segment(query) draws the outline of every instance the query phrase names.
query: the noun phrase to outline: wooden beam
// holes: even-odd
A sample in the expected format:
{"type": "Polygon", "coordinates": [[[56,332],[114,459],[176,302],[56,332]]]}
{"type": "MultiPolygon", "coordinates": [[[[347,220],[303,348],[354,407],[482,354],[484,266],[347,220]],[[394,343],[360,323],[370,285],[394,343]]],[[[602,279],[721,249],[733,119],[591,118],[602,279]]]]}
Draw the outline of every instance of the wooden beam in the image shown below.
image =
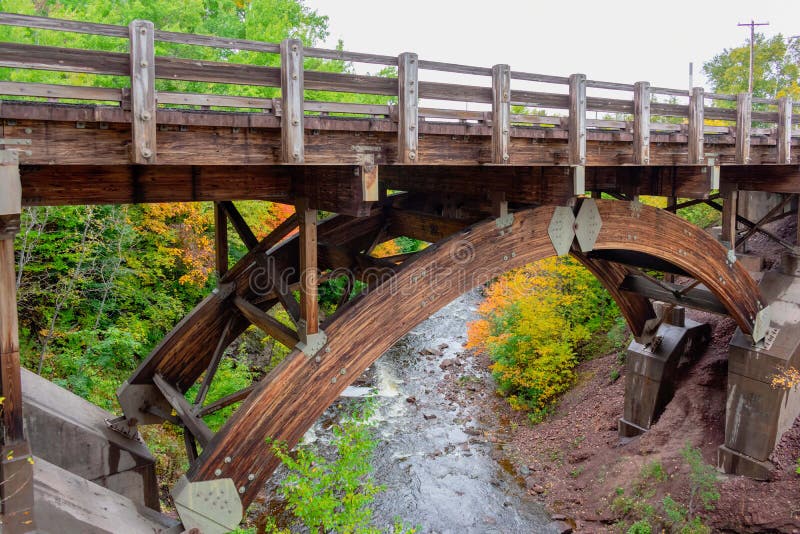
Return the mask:
{"type": "Polygon", "coordinates": [[[510,66],[503,64],[492,66],[492,140],[491,144],[492,162],[496,164],[510,164],[510,103],[511,99],[510,74],[510,66]]]}
{"type": "Polygon", "coordinates": [[[302,325],[298,327],[307,335],[319,333],[317,293],[318,263],[317,258],[318,253],[317,240],[317,211],[309,208],[308,201],[302,197],[296,200],[296,211],[299,223],[299,243],[300,291],[300,318],[302,325]]]}
{"type": "Polygon", "coordinates": [[[736,154],[735,159],[737,164],[750,164],[750,153],[752,118],[751,120],[752,106],[752,95],[749,93],[738,93],[737,98],[736,143],[736,154]]]}
{"type": "Polygon", "coordinates": [[[283,163],[303,163],[305,159],[304,138],[304,99],[303,95],[304,87],[304,72],[303,63],[304,57],[302,40],[294,39],[286,39],[281,42],[281,93],[282,115],[281,121],[282,159],[283,163]]]}
{"type": "Polygon", "coordinates": [[[727,243],[729,248],[735,247],[738,212],[738,190],[731,190],[724,194],[722,217],[722,227],[721,240],[727,243]]]}
{"type": "Polygon", "coordinates": [[[215,251],[216,267],[218,280],[222,278],[228,270],[228,256],[229,252],[228,243],[227,219],[225,210],[221,203],[215,201],[214,206],[215,251]]]}
{"type": "Polygon", "coordinates": [[[650,161],[650,101],[651,99],[649,82],[637,82],[634,87],[634,110],[633,133],[633,164],[648,165],[650,161]]]}
{"type": "Polygon", "coordinates": [[[704,157],[704,90],[700,87],[696,87],[692,89],[689,106],[688,127],[688,164],[699,164],[703,163],[704,157]]]}
{"type": "Polygon", "coordinates": [[[698,287],[693,288],[684,294],[685,288],[680,285],[668,282],[661,282],[660,286],[642,275],[628,274],[620,285],[620,290],[637,294],[652,299],[666,302],[723,315],[729,315],[728,311],[715,295],[706,289],[698,287]]]}
{"type": "Polygon", "coordinates": [[[5,397],[2,407],[2,428],[0,434],[0,446],[24,441],[22,414],[22,403],[16,289],[14,239],[19,229],[19,221],[21,209],[20,178],[16,152],[1,150],[0,155],[0,396],[5,397]]]}
{"type": "Polygon", "coordinates": [[[195,438],[201,447],[205,447],[211,440],[213,436],[213,432],[207,426],[200,416],[196,415],[192,407],[181,392],[171,384],[166,381],[159,373],[153,376],[153,381],[175,411],[178,417],[184,425],[195,438]]]}
{"type": "Polygon", "coordinates": [[[586,86],[586,75],[582,74],[572,74],[569,79],[569,115],[568,119],[569,129],[568,137],[569,149],[569,163],[572,165],[586,165],[586,113],[587,109],[586,86]]]}
{"type": "Polygon", "coordinates": [[[239,235],[242,241],[249,251],[257,246],[259,241],[239,211],[231,201],[224,201],[219,203],[239,235]]]}
{"type": "Polygon", "coordinates": [[[478,197],[484,199],[493,191],[505,192],[508,202],[517,202],[551,204],[559,204],[575,195],[575,168],[564,166],[557,167],[547,166],[461,166],[457,165],[415,166],[386,165],[380,168],[381,182],[391,189],[429,193],[452,193],[470,197],[478,197]]]}
{"type": "Polygon", "coordinates": [[[465,228],[476,221],[475,219],[455,219],[422,212],[397,209],[388,209],[387,214],[388,226],[387,230],[390,237],[404,236],[432,243],[437,242],[465,228]]]}
{"type": "Polygon", "coordinates": [[[745,191],[763,191],[777,193],[795,193],[800,192],[800,167],[794,163],[784,165],[726,165],[720,166],[721,187],[730,187],[745,191]]]}
{"type": "Polygon", "coordinates": [[[154,27],[152,22],[144,20],[134,20],[129,24],[130,46],[131,113],[132,130],[131,161],[138,164],[151,164],[156,163],[156,102],[155,77],[154,27]]]}
{"type": "Polygon", "coordinates": [[[778,112],[779,118],[777,128],[777,159],[776,163],[781,164],[788,164],[792,163],[791,152],[792,116],[792,98],[787,96],[779,99],[779,108],[778,112]]]}
{"type": "Polygon", "coordinates": [[[407,52],[399,55],[398,60],[398,163],[412,164],[418,161],[419,111],[418,105],[419,99],[418,61],[417,54],[407,52]]]}
{"type": "Polygon", "coordinates": [[[299,341],[297,334],[274,318],[270,316],[255,305],[240,296],[236,296],[233,301],[236,307],[248,321],[276,340],[292,350],[299,341]]]}

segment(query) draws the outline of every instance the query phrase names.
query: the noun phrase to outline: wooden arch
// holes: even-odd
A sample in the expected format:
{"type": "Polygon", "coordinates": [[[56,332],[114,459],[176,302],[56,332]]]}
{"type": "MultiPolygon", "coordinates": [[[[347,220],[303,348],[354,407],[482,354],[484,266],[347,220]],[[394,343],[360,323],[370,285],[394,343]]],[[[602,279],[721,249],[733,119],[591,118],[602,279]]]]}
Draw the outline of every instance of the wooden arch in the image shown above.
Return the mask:
{"type": "MultiPolygon", "coordinates": [[[[433,245],[402,265],[393,277],[343,307],[323,325],[329,340],[316,359],[296,350],[262,380],[206,447],[186,475],[191,482],[230,477],[239,489],[244,506],[250,504],[278,463],[266,441],[268,437],[294,445],[342,391],[404,334],[459,295],[507,271],[556,254],[547,232],[556,207],[546,206],[516,212],[511,227],[500,230],[494,220],[477,224],[433,245]]],[[[676,265],[701,281],[718,297],[745,332],[752,332],[754,317],[763,304],[754,281],[738,263],[728,263],[726,249],[701,230],[670,213],[636,203],[596,201],[603,222],[594,250],[631,250],[654,256],[676,265]]],[[[626,268],[577,254],[593,271],[602,275],[629,320],[644,321],[650,304],[642,298],[615,290],[626,268]]]]}

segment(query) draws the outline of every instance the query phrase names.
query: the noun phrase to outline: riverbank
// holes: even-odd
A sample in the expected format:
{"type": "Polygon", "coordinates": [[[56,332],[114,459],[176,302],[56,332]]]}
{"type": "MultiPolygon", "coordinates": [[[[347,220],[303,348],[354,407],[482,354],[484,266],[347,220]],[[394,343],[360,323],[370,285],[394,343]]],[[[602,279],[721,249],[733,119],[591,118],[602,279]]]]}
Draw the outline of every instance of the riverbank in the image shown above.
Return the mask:
{"type": "MultiPolygon", "coordinates": [[[[487,417],[496,417],[505,424],[489,439],[502,444],[503,455],[518,475],[524,478],[529,493],[543,501],[556,519],[562,517],[575,527],[575,532],[619,532],[634,519],[637,511],[648,505],[657,506],[667,494],[680,503],[689,501],[689,467],[680,453],[687,443],[701,450],[704,462],[715,464],[717,447],[724,442],[725,393],[727,370],[727,345],[735,326],[731,320],[699,312],[688,312],[692,319],[711,323],[714,331],[712,343],[701,359],[682,368],[676,395],[658,422],[645,435],[622,441],[617,434],[617,423],[623,408],[625,373],[617,354],[609,354],[583,363],[578,367],[578,382],[560,401],[553,414],[543,423],[531,427],[524,414],[511,410],[504,400],[493,394],[493,383],[487,375],[479,381],[467,378],[456,368],[448,375],[444,388],[448,397],[466,403],[478,403],[487,417]]],[[[779,469],[771,483],[719,474],[720,499],[713,510],[700,512],[704,522],[718,532],[800,532],[800,476],[795,473],[795,461],[800,455],[800,423],[796,422],[793,428],[785,434],[772,459],[779,469]]],[[[487,355],[465,353],[462,357],[476,368],[486,369],[489,363],[487,355]]]]}

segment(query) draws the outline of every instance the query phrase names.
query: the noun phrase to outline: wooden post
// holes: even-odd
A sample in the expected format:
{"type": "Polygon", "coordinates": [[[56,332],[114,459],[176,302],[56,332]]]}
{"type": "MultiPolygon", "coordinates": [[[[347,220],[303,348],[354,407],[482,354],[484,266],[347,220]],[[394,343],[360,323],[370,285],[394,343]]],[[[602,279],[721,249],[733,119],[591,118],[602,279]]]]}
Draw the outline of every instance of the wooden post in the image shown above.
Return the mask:
{"type": "Polygon", "coordinates": [[[405,164],[416,163],[418,154],[418,59],[417,54],[405,52],[399,55],[398,60],[398,162],[405,164]]]}
{"type": "Polygon", "coordinates": [[[636,82],[634,89],[634,110],[633,133],[633,163],[640,165],[648,165],[650,161],[650,84],[647,82],[636,82]]]}
{"type": "Polygon", "coordinates": [[[696,87],[692,89],[689,106],[688,121],[688,164],[702,164],[704,156],[704,90],[700,87],[696,87]]]}
{"type": "Polygon", "coordinates": [[[569,77],[569,130],[568,134],[569,150],[569,163],[572,165],[585,165],[586,161],[586,75],[582,74],[574,74],[569,77]]]}
{"type": "Polygon", "coordinates": [[[304,163],[304,72],[303,67],[304,55],[302,42],[297,39],[286,39],[281,42],[281,96],[282,116],[281,121],[282,159],[283,163],[304,163]]]}
{"type": "Polygon", "coordinates": [[[220,202],[214,202],[215,247],[216,263],[218,279],[222,277],[228,270],[228,245],[227,218],[225,210],[223,206],[220,202]]]}
{"type": "Polygon", "coordinates": [[[779,116],[777,132],[778,136],[777,143],[777,164],[792,164],[791,153],[792,109],[792,101],[791,97],[784,97],[779,99],[778,110],[779,116]]]}
{"type": "Polygon", "coordinates": [[[21,198],[21,187],[17,152],[0,150],[0,394],[3,398],[0,435],[0,506],[3,532],[17,533],[35,530],[33,522],[33,479],[32,458],[23,431],[22,401],[15,272],[14,239],[20,228],[21,198]]]}
{"type": "Polygon", "coordinates": [[[729,247],[733,250],[736,240],[736,235],[738,208],[738,191],[735,190],[724,193],[722,221],[722,229],[721,240],[730,244],[729,247]]]}
{"type": "Polygon", "coordinates": [[[156,103],[155,80],[154,27],[152,22],[144,20],[134,20],[129,25],[130,51],[131,107],[132,142],[130,154],[131,162],[138,164],[149,164],[156,163],[156,103]]]}
{"type": "Polygon", "coordinates": [[[510,130],[510,69],[508,65],[501,64],[492,66],[492,91],[493,95],[492,108],[492,140],[491,151],[493,164],[509,164],[510,130]]]}
{"type": "Polygon", "coordinates": [[[736,164],[749,164],[751,159],[750,154],[751,128],[752,96],[750,93],[738,93],[737,98],[736,145],[736,164]]]}
{"type": "Polygon", "coordinates": [[[317,286],[317,211],[308,207],[308,199],[301,197],[296,199],[296,210],[299,224],[300,270],[300,322],[298,326],[301,339],[308,335],[315,334],[319,331],[318,319],[317,286]]]}

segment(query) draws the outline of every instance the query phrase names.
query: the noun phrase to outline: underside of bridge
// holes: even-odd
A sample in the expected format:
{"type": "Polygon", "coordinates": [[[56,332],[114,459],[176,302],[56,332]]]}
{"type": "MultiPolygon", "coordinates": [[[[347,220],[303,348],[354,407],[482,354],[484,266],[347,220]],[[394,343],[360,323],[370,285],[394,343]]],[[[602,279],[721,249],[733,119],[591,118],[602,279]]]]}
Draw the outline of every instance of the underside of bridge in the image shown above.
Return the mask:
{"type": "Polygon", "coordinates": [[[25,532],[54,525],[103,530],[120,518],[144,532],[165,531],[175,525],[146,507],[159,508],[151,456],[138,439],[138,426],[170,422],[182,428],[191,465],[172,493],[183,527],[208,533],[232,530],[278,464],[269,440],[295,444],[337,396],[401,336],[459,295],[510,270],[547,257],[571,254],[600,280],[617,303],[635,339],[629,350],[625,409],[619,423],[623,438],[645,432],[670,400],[677,362],[705,347],[710,329],[683,317],[684,306],[730,316],[739,327],[731,343],[725,444],[719,451],[719,466],[727,472],[769,477],[768,454],[800,412],[798,391],[771,388],[771,377],[800,362],[800,281],[796,246],[773,234],[765,225],[797,212],[800,172],[790,156],[798,138],[791,99],[753,104],[752,95],[718,95],[588,80],[580,73],[564,78],[511,71],[507,65],[482,68],[423,61],[408,52],[397,57],[308,49],[292,39],[278,45],[161,32],[145,21],[132,21],[130,28],[0,14],[0,24],[129,38],[129,53],[89,51],[0,42],[0,66],[130,77],[125,89],[0,82],[0,194],[0,393],[3,398],[0,485],[4,532],[25,532]],[[214,202],[217,287],[161,341],[117,392],[124,415],[104,422],[105,414],[19,368],[14,242],[24,206],[200,201],[214,202]],[[229,345],[252,324],[291,350],[289,356],[261,380],[220,400],[205,401],[229,345]],[[230,47],[280,55],[281,68],[247,66],[155,56],[153,42],[160,40],[191,45],[230,47]],[[280,99],[156,92],[156,78],[280,88],[280,99]],[[788,249],[780,269],[765,274],[758,285],[739,257],[744,242],[758,232],[788,249]],[[233,203],[244,199],[292,204],[296,212],[260,241],[233,203]],[[397,79],[303,70],[303,55],[397,66],[397,79]],[[332,316],[319,320],[318,284],[338,276],[366,287],[358,296],[343,299],[332,316]],[[720,240],[675,215],[675,211],[701,203],[724,212],[720,240]],[[304,101],[304,89],[384,95],[393,99],[384,106],[304,101]],[[485,76],[491,85],[477,87],[419,81],[418,69],[485,76]],[[403,235],[430,243],[421,252],[381,258],[372,254],[378,245],[403,235]],[[95,483],[115,491],[103,513],[91,513],[81,500],[95,483]],[[491,111],[467,112],[419,107],[419,98],[485,104],[491,111]],[[777,202],[751,220],[743,216],[749,190],[776,195],[777,202]],[[512,80],[565,85],[567,93],[542,93],[511,88],[512,80]],[[249,252],[229,266],[228,225],[236,231],[249,252]],[[239,405],[219,431],[212,432],[202,418],[232,405],[239,405]],[[511,114],[512,105],[564,110],[567,115],[511,114]],[[626,120],[587,120],[589,110],[627,114],[626,120]],[[633,93],[628,100],[586,95],[588,89],[633,93]],[[642,204],[640,195],[668,197],[666,210],[642,204]],[[685,98],[687,103],[659,104],[653,93],[685,98]],[[736,108],[705,106],[707,100],[736,101],[736,108]],[[651,121],[651,115],[685,119],[685,124],[651,121]],[[275,320],[274,310],[284,309],[290,325],[275,320]],[[86,453],[67,451],[61,443],[73,441],[86,453]],[[730,122],[727,126],[706,125],[705,118],[730,122]]]}

